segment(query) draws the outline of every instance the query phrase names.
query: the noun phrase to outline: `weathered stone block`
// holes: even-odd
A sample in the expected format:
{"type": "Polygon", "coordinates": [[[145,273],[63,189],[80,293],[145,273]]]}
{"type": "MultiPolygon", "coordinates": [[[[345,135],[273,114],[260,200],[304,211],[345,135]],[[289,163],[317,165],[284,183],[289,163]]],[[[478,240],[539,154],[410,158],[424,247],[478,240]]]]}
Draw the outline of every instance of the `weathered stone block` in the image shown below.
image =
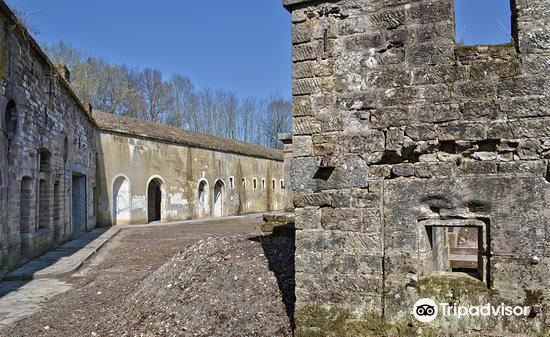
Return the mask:
{"type": "Polygon", "coordinates": [[[293,135],[297,136],[300,135],[309,135],[321,132],[321,126],[319,122],[315,119],[310,117],[301,117],[293,119],[293,135]]]}
{"type": "Polygon", "coordinates": [[[437,137],[441,140],[481,140],[485,138],[487,133],[484,125],[467,123],[450,123],[445,125],[438,125],[436,128],[436,133],[437,137]]]}
{"type": "Polygon", "coordinates": [[[315,61],[304,61],[306,62],[302,62],[294,63],[292,67],[292,75],[293,79],[298,79],[311,78],[315,76],[314,71],[314,65],[315,61]]]}
{"type": "Polygon", "coordinates": [[[414,168],[414,164],[410,163],[401,163],[403,164],[398,164],[393,166],[392,168],[392,172],[395,176],[402,177],[409,177],[414,176],[414,172],[415,172],[414,168]]]}
{"type": "Polygon", "coordinates": [[[312,137],[310,136],[294,136],[292,140],[293,141],[292,148],[294,156],[295,157],[310,157],[314,155],[312,137]]]}
{"type": "Polygon", "coordinates": [[[493,174],[497,173],[498,169],[498,162],[492,162],[484,161],[486,162],[472,161],[465,161],[458,167],[458,171],[463,174],[493,174]]]}
{"type": "Polygon", "coordinates": [[[295,44],[310,42],[312,38],[312,28],[310,23],[306,23],[302,24],[294,25],[292,29],[292,43],[295,44]]]}
{"type": "Polygon", "coordinates": [[[313,113],[310,96],[303,96],[299,97],[295,96],[293,99],[292,106],[292,112],[294,117],[308,116],[312,116],[314,114],[313,113]]]}
{"type": "Polygon", "coordinates": [[[332,196],[328,193],[322,193],[302,192],[298,192],[294,194],[294,202],[296,207],[316,206],[323,207],[332,206],[332,196]]]}
{"type": "Polygon", "coordinates": [[[392,126],[403,126],[409,124],[411,121],[411,113],[409,108],[403,107],[397,108],[387,108],[379,109],[371,111],[371,122],[374,127],[381,128],[386,128],[392,126]]]}
{"type": "Polygon", "coordinates": [[[295,209],[296,220],[295,224],[295,228],[299,230],[304,229],[321,229],[321,210],[317,207],[301,207],[295,209]]]}
{"type": "Polygon", "coordinates": [[[310,43],[297,45],[293,46],[292,51],[292,58],[293,62],[296,62],[310,60],[314,60],[320,57],[322,51],[320,42],[312,42],[310,43]]]}
{"type": "Polygon", "coordinates": [[[293,81],[293,86],[292,90],[294,95],[305,95],[310,94],[317,93],[321,92],[322,80],[318,78],[310,78],[306,79],[300,79],[293,81]]]}

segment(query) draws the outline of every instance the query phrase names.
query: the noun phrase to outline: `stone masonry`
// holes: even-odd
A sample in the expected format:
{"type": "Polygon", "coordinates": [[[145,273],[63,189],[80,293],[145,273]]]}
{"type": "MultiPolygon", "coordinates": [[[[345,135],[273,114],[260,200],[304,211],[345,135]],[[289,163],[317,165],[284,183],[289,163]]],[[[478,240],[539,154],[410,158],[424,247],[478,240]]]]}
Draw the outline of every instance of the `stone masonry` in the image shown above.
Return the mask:
{"type": "Polygon", "coordinates": [[[2,131],[0,137],[0,205],[1,264],[0,275],[23,259],[33,258],[69,239],[79,232],[94,229],[96,221],[92,195],[95,187],[96,159],[97,148],[95,123],[70,88],[64,69],[53,65],[4,2],[0,2],[0,125],[2,131]],[[81,211],[76,220],[72,215],[73,204],[81,211]]]}
{"type": "Polygon", "coordinates": [[[283,5],[292,13],[293,75],[293,164],[291,176],[296,216],[296,323],[298,336],[353,336],[383,331],[401,335],[435,335],[510,332],[542,333],[550,321],[543,311],[549,304],[550,127],[549,93],[549,1],[540,0],[512,0],[513,42],[494,46],[462,46],[456,43],[453,0],[346,0],[334,1],[284,0],[283,5]],[[410,313],[416,300],[425,297],[462,304],[501,303],[530,306],[530,318],[437,319],[431,326],[419,326],[410,313]]]}

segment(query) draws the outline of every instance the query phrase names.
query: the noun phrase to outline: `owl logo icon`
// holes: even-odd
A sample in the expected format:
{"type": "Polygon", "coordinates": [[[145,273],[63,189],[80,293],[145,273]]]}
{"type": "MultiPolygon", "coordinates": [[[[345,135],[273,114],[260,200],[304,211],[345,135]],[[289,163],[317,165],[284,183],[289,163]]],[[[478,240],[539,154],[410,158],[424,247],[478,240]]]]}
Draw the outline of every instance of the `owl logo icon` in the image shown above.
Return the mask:
{"type": "Polygon", "coordinates": [[[415,304],[412,312],[414,316],[418,321],[426,323],[433,321],[437,317],[438,309],[437,305],[434,301],[430,299],[425,298],[417,301],[415,304]]]}

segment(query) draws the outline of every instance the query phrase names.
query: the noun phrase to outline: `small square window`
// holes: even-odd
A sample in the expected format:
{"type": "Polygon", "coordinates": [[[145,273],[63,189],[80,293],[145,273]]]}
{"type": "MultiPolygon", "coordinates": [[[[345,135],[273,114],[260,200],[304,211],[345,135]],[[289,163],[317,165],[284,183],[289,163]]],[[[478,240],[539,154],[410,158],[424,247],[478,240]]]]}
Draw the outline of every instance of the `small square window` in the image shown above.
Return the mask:
{"type": "Polygon", "coordinates": [[[456,44],[467,46],[482,45],[496,45],[508,43],[512,41],[512,12],[510,0],[455,0],[456,44]]]}

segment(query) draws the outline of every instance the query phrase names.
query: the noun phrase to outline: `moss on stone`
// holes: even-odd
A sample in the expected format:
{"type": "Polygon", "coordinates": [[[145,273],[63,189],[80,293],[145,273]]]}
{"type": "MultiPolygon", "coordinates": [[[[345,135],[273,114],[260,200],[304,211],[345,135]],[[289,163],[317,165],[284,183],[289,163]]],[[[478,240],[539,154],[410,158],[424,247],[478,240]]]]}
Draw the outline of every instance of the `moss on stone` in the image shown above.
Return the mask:
{"type": "Polygon", "coordinates": [[[526,288],[525,292],[526,294],[526,298],[523,305],[528,306],[541,305],[543,301],[544,298],[543,293],[541,290],[536,291],[532,290],[527,290],[526,288]]]}
{"type": "Polygon", "coordinates": [[[383,337],[387,336],[388,327],[384,321],[378,314],[370,312],[357,313],[346,308],[330,307],[315,303],[295,310],[295,320],[298,327],[296,333],[296,337],[383,337]]]}
{"type": "Polygon", "coordinates": [[[475,278],[463,273],[437,273],[431,275],[428,277],[418,281],[415,285],[420,294],[431,295],[439,297],[448,297],[456,299],[473,296],[486,295],[491,295],[491,290],[482,282],[475,278]]]}

